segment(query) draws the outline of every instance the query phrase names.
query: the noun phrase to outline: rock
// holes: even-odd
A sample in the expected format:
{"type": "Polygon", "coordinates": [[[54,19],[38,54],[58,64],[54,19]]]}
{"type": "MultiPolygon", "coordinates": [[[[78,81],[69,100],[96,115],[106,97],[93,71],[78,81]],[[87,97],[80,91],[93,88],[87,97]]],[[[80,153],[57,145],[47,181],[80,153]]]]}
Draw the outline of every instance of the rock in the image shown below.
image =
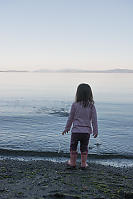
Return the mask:
{"type": "MultiPolygon", "coordinates": [[[[53,199],[81,199],[81,197],[74,195],[76,196],[62,193],[57,193],[59,192],[56,193],[47,195],[47,197],[45,196],[42,197],[46,198],[44,197],[48,198],[46,197],[53,199]]],[[[102,198],[101,197],[101,199],[102,199],[102,198]]]]}
{"type": "Polygon", "coordinates": [[[2,193],[6,191],[5,189],[0,189],[0,193],[2,193]]]}
{"type": "Polygon", "coordinates": [[[133,192],[126,193],[125,191],[125,195],[124,193],[125,197],[125,199],[133,199],[133,192]]]}

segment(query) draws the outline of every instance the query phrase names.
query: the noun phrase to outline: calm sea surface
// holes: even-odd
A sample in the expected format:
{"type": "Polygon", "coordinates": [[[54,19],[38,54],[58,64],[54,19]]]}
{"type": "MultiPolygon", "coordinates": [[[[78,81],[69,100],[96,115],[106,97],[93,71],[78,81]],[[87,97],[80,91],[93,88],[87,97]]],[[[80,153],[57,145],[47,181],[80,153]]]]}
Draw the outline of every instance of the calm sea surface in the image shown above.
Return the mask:
{"type": "Polygon", "coordinates": [[[70,134],[62,137],[61,133],[64,128],[72,102],[74,101],[76,89],[79,84],[84,82],[91,85],[94,95],[95,104],[98,113],[99,135],[97,139],[95,139],[91,136],[89,148],[89,154],[96,154],[133,155],[133,74],[118,74],[70,73],[0,73],[0,149],[17,150],[34,151],[69,152],[69,148],[70,134]]]}

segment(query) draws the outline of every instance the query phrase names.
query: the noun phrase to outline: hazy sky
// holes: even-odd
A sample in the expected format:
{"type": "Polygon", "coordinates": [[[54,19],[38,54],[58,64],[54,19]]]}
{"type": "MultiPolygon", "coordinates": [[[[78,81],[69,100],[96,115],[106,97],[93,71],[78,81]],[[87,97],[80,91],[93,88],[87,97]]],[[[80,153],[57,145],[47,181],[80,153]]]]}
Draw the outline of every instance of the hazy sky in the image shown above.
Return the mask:
{"type": "Polygon", "coordinates": [[[99,69],[124,68],[133,69],[133,0],[0,0],[0,70],[9,69],[26,70],[36,70],[41,68],[58,69],[68,68],[79,69],[99,69]]]}

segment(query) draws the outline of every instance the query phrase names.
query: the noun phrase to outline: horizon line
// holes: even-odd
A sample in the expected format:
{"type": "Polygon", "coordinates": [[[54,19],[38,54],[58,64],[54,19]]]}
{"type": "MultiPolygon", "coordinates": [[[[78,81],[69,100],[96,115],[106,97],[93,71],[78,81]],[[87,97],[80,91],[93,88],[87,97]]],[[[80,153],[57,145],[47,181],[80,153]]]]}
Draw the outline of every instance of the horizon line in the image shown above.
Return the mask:
{"type": "Polygon", "coordinates": [[[48,73],[59,73],[57,72],[62,73],[60,72],[69,73],[133,73],[133,70],[131,69],[113,68],[115,69],[100,70],[92,70],[82,69],[84,70],[80,69],[59,69],[55,70],[45,69],[31,70],[33,71],[27,70],[16,70],[12,69],[8,70],[0,70],[0,72],[33,72],[48,73]]]}

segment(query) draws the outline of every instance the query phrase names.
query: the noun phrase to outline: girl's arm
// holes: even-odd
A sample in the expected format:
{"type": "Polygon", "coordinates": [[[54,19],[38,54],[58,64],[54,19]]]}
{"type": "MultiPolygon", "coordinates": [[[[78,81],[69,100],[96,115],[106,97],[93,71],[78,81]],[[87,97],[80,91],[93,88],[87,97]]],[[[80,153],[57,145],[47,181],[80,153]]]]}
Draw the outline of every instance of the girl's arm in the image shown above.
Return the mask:
{"type": "Polygon", "coordinates": [[[70,113],[67,121],[65,129],[62,134],[64,135],[67,131],[67,134],[69,130],[70,132],[70,128],[71,128],[74,117],[75,111],[75,107],[74,102],[71,107],[70,113]]]}
{"type": "Polygon", "coordinates": [[[92,111],[92,120],[93,134],[94,138],[96,138],[98,134],[98,129],[97,118],[97,114],[95,106],[93,106],[92,111]]]}

